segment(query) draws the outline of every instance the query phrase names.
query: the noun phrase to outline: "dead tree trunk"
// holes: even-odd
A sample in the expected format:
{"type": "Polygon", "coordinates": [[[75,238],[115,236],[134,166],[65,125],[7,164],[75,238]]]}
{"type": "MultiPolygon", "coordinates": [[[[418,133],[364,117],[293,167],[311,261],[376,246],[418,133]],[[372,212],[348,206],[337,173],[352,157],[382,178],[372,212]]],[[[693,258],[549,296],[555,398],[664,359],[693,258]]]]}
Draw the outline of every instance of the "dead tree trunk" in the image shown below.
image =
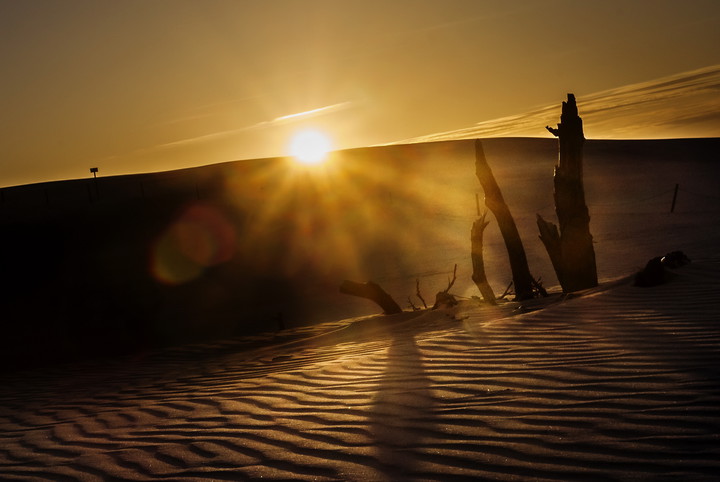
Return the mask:
{"type": "Polygon", "coordinates": [[[571,292],[597,286],[596,260],[589,227],[590,218],[584,195],[583,176],[583,150],[584,138],[582,120],[579,116],[574,94],[568,94],[568,101],[562,103],[561,121],[556,128],[546,127],[553,135],[559,138],[559,160],[554,172],[554,198],[559,227],[537,215],[537,222],[540,233],[540,238],[545,246],[564,292],[571,292]]]}
{"type": "Polygon", "coordinates": [[[391,314],[400,313],[403,311],[390,295],[381,288],[378,284],[371,281],[362,283],[345,280],[341,283],[340,288],[341,293],[365,298],[373,301],[379,305],[383,310],[384,314],[391,314]]]}
{"type": "Polygon", "coordinates": [[[471,256],[473,269],[472,278],[482,295],[485,302],[495,305],[496,301],[494,293],[487,280],[484,266],[483,251],[483,237],[485,228],[488,226],[489,222],[485,220],[487,215],[487,211],[485,211],[482,216],[474,222],[471,231],[471,256]]]}
{"type": "Polygon", "coordinates": [[[533,279],[529,270],[526,254],[515,223],[485,157],[481,141],[479,139],[475,141],[476,175],[482,186],[485,194],[485,205],[495,216],[507,249],[514,283],[517,300],[524,300],[533,298],[533,279]]]}

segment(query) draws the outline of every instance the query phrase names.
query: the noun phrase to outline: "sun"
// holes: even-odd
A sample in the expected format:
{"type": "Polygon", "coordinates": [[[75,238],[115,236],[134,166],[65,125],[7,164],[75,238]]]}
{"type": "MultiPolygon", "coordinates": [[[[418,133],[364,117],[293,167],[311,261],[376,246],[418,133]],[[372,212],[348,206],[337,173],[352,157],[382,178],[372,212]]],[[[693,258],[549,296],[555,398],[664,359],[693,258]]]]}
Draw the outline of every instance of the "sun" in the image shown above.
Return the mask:
{"type": "Polygon", "coordinates": [[[292,138],[290,142],[289,149],[290,154],[299,162],[306,165],[315,165],[320,164],[326,160],[332,148],[332,144],[330,138],[324,133],[318,130],[308,129],[296,133],[292,138]]]}

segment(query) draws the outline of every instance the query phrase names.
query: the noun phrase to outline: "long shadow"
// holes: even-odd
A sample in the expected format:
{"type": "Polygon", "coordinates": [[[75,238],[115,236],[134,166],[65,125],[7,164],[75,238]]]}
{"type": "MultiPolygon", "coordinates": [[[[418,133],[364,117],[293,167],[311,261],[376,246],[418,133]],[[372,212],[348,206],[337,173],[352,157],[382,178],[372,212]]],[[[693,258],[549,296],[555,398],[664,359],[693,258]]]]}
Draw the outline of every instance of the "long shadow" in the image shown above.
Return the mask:
{"type": "Polygon", "coordinates": [[[369,413],[369,427],[375,441],[376,456],[389,476],[394,480],[401,480],[412,475],[420,462],[414,449],[421,445],[426,435],[433,427],[432,415],[433,399],[430,387],[431,382],[424,370],[421,354],[412,335],[408,334],[404,336],[396,334],[387,354],[387,365],[379,385],[369,413]]]}

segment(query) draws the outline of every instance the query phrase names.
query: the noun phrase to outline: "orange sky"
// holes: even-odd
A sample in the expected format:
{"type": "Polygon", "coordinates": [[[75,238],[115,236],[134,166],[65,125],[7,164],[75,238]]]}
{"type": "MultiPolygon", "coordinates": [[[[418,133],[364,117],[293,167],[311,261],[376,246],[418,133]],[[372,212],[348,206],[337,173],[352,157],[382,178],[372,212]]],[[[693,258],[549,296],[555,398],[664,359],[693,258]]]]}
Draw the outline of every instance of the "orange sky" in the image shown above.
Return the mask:
{"type": "MultiPolygon", "coordinates": [[[[292,132],[312,125],[328,131],[338,148],[377,144],[462,128],[483,121],[518,114],[549,104],[559,104],[570,91],[578,96],[582,116],[582,96],[720,63],[720,1],[624,1],[346,0],[121,0],[0,0],[0,58],[2,65],[0,160],[0,186],[90,176],[88,168],[98,166],[102,175],[162,170],[247,158],[284,155],[292,132]]],[[[547,135],[541,125],[537,136],[547,135]]]]}

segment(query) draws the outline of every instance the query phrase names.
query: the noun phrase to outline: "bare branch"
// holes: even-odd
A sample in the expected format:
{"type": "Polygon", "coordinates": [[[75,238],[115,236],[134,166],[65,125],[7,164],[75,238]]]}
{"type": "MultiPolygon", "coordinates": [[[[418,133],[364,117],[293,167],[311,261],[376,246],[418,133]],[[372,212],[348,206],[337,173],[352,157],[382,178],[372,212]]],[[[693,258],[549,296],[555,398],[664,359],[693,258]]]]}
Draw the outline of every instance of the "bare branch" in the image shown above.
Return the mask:
{"type": "Polygon", "coordinates": [[[457,301],[453,295],[448,292],[454,284],[456,280],[457,264],[455,264],[453,272],[453,279],[448,278],[448,284],[447,288],[443,291],[437,293],[435,303],[431,309],[436,309],[442,305],[449,306],[453,306],[457,304],[457,301]]]}
{"type": "Polygon", "coordinates": [[[425,309],[427,309],[427,305],[426,302],[422,296],[420,290],[420,285],[419,278],[417,278],[416,281],[416,293],[417,297],[421,300],[425,309]]]}
{"type": "Polygon", "coordinates": [[[383,310],[385,314],[390,314],[401,313],[402,310],[387,292],[384,291],[378,284],[371,281],[365,283],[361,283],[345,280],[340,284],[340,292],[349,295],[365,298],[373,301],[379,305],[383,310]]]}
{"type": "Polygon", "coordinates": [[[448,293],[451,288],[454,284],[456,280],[457,264],[455,264],[453,274],[452,281],[449,277],[448,280],[448,284],[447,288],[442,292],[444,293],[448,293]]]}
{"type": "MultiPolygon", "coordinates": [[[[483,253],[483,239],[484,231],[490,222],[485,220],[489,211],[486,210],[473,224],[471,230],[471,257],[473,269],[471,278],[478,288],[486,302],[490,304],[495,304],[495,295],[487,280],[484,264],[483,253]]],[[[477,207],[479,213],[479,202],[477,207]]],[[[478,198],[476,194],[476,202],[478,198]]]]}
{"type": "Polygon", "coordinates": [[[497,298],[499,299],[503,299],[507,296],[511,294],[512,294],[511,287],[513,286],[513,282],[512,280],[506,288],[502,295],[497,298]]]}
{"type": "Polygon", "coordinates": [[[548,297],[548,294],[545,288],[543,287],[542,282],[542,277],[539,277],[537,280],[533,278],[533,287],[537,294],[543,297],[548,297]]]}

